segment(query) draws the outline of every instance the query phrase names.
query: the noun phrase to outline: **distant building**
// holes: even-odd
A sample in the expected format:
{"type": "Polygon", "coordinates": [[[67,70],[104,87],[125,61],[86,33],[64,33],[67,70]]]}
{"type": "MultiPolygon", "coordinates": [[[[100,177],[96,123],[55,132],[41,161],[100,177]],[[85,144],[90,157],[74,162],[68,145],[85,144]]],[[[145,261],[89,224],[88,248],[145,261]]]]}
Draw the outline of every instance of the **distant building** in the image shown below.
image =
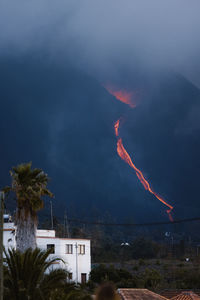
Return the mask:
{"type": "MultiPolygon", "coordinates": [[[[55,269],[57,267],[65,268],[69,271],[71,280],[77,282],[83,283],[89,280],[89,274],[91,270],[91,262],[90,241],[91,240],[87,239],[59,238],[55,237],[55,230],[37,230],[37,234],[36,241],[38,248],[45,250],[51,248],[52,252],[51,256],[60,257],[64,262],[59,261],[54,264],[55,269]]],[[[11,248],[16,248],[15,233],[15,228],[14,223],[10,222],[9,217],[4,216],[4,230],[3,243],[6,250],[10,247],[11,248]]]]}

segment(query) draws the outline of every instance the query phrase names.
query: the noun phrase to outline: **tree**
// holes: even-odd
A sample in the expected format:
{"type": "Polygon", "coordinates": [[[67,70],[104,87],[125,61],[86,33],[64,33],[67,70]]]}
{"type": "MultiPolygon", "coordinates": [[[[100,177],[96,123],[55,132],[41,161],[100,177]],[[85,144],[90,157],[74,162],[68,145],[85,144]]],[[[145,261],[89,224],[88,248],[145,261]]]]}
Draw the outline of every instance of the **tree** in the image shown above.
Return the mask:
{"type": "Polygon", "coordinates": [[[90,294],[80,285],[78,285],[73,282],[72,283],[66,282],[64,286],[61,288],[54,291],[51,296],[51,300],[92,300],[92,298],[90,294]]]}
{"type": "Polygon", "coordinates": [[[126,270],[122,269],[118,269],[113,266],[114,265],[107,266],[103,264],[100,264],[100,265],[92,269],[90,273],[90,280],[95,283],[99,283],[98,284],[106,281],[110,281],[116,283],[120,282],[122,280],[128,280],[132,279],[132,275],[126,270]]]}
{"type": "Polygon", "coordinates": [[[10,172],[12,179],[12,183],[11,187],[5,187],[4,190],[6,192],[12,191],[16,194],[17,204],[16,223],[17,227],[16,232],[16,245],[18,250],[23,251],[29,248],[35,249],[36,245],[36,240],[37,218],[37,211],[43,208],[44,202],[43,204],[42,196],[46,196],[53,197],[53,195],[47,188],[47,184],[49,180],[47,175],[42,170],[37,168],[31,170],[32,162],[28,163],[22,164],[12,168],[10,172]]]}
{"type": "Polygon", "coordinates": [[[4,290],[5,300],[42,300],[51,299],[51,294],[64,285],[66,281],[68,273],[66,270],[62,269],[49,269],[53,264],[53,263],[61,259],[56,258],[50,259],[49,256],[52,250],[44,251],[37,248],[33,250],[30,248],[24,252],[20,252],[19,250],[12,249],[8,249],[8,252],[4,251],[5,253],[4,281],[4,290]]]}
{"type": "Polygon", "coordinates": [[[138,237],[140,238],[136,238],[132,243],[132,256],[134,259],[143,258],[149,259],[150,258],[154,258],[156,257],[159,250],[159,245],[155,242],[149,239],[144,238],[142,237],[138,237]]]}
{"type": "Polygon", "coordinates": [[[151,289],[155,289],[154,290],[158,288],[159,284],[161,283],[162,277],[160,273],[156,270],[155,269],[151,269],[147,268],[144,273],[143,276],[145,288],[151,289]]]}

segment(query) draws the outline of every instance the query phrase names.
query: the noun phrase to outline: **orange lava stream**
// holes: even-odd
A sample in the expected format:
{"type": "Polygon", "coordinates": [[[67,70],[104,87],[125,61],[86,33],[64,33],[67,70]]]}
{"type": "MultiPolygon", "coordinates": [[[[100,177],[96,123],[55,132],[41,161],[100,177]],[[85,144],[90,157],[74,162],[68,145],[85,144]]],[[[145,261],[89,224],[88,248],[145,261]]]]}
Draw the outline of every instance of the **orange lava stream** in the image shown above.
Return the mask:
{"type": "Polygon", "coordinates": [[[117,120],[114,125],[114,128],[116,137],[120,136],[119,135],[119,126],[120,120],[117,120]]]}
{"type": "Polygon", "coordinates": [[[170,221],[173,221],[173,219],[171,215],[171,212],[173,208],[174,207],[169,204],[161,197],[153,191],[148,182],[144,177],[141,171],[133,164],[132,160],[123,145],[122,140],[120,137],[117,142],[117,151],[118,155],[122,158],[120,159],[124,160],[128,165],[129,163],[130,167],[134,169],[138,178],[146,190],[147,190],[152,194],[160,201],[164,204],[169,208],[167,211],[170,221]]]}
{"type": "Polygon", "coordinates": [[[174,207],[169,204],[160,196],[152,190],[149,183],[144,177],[142,173],[134,164],[130,156],[126,150],[123,145],[122,139],[119,136],[119,131],[120,119],[116,121],[114,125],[115,134],[118,140],[117,141],[117,152],[121,159],[125,161],[126,163],[130,165],[130,167],[134,169],[138,178],[146,190],[147,190],[152,194],[161,202],[169,208],[168,210],[167,208],[167,213],[171,222],[173,222],[173,218],[171,214],[172,208],[174,207]]]}

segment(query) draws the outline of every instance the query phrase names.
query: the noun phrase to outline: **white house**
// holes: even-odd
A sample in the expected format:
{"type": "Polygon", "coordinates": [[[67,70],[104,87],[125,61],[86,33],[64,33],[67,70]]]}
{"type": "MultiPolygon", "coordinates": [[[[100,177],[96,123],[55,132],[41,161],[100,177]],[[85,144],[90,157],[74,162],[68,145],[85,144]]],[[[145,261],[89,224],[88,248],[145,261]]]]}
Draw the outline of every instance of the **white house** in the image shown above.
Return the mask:
{"type": "MultiPolygon", "coordinates": [[[[52,252],[51,256],[60,257],[64,262],[60,261],[54,264],[54,267],[58,267],[65,268],[69,271],[70,275],[70,279],[76,282],[85,283],[89,278],[89,274],[91,270],[91,264],[90,239],[84,239],[62,238],[56,238],[54,230],[37,230],[37,236],[36,241],[39,248],[44,250],[47,249],[52,248],[52,252]]],[[[4,216],[4,231],[3,240],[4,246],[7,250],[10,247],[16,247],[15,234],[15,228],[14,223],[8,222],[4,216]]]]}

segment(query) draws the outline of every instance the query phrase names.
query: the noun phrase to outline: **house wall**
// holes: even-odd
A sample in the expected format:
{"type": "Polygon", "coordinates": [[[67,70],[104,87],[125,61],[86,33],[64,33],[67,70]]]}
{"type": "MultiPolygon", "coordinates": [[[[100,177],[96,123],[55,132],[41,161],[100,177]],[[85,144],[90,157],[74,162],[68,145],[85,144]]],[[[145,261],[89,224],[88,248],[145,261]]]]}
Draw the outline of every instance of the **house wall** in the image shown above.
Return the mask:
{"type": "Polygon", "coordinates": [[[3,240],[3,244],[6,250],[9,248],[7,247],[14,247],[15,249],[16,245],[15,236],[15,231],[14,224],[12,223],[4,223],[3,240]]]}
{"type": "MultiPolygon", "coordinates": [[[[54,254],[50,254],[51,257],[57,257],[63,260],[54,264],[52,268],[59,268],[57,267],[66,268],[70,272],[72,277],[71,279],[76,282],[81,282],[86,279],[86,282],[89,278],[89,274],[91,270],[91,261],[90,244],[90,240],[86,239],[81,239],[59,238],[55,237],[55,230],[37,230],[37,239],[36,237],[37,246],[41,249],[46,250],[50,245],[54,245],[54,254]],[[67,253],[67,245],[73,245],[69,247],[72,253],[67,253]]],[[[4,223],[4,235],[3,239],[5,248],[8,249],[8,247],[16,247],[15,236],[14,232],[15,228],[13,223],[4,223]]]]}
{"type": "Polygon", "coordinates": [[[72,272],[72,280],[77,282],[81,282],[81,277],[84,276],[80,274],[86,274],[86,280],[90,279],[89,278],[89,274],[91,270],[91,263],[90,244],[90,240],[82,239],[66,239],[46,237],[37,237],[37,244],[39,248],[43,249],[47,249],[47,245],[55,245],[55,253],[50,255],[53,257],[57,257],[61,258],[64,262],[58,262],[60,263],[54,266],[57,267],[67,268],[67,269],[71,274],[72,272]],[[72,245],[72,253],[67,255],[66,250],[66,245],[72,245]],[[84,255],[79,252],[80,248],[79,245],[83,245],[85,249],[84,255]]]}

